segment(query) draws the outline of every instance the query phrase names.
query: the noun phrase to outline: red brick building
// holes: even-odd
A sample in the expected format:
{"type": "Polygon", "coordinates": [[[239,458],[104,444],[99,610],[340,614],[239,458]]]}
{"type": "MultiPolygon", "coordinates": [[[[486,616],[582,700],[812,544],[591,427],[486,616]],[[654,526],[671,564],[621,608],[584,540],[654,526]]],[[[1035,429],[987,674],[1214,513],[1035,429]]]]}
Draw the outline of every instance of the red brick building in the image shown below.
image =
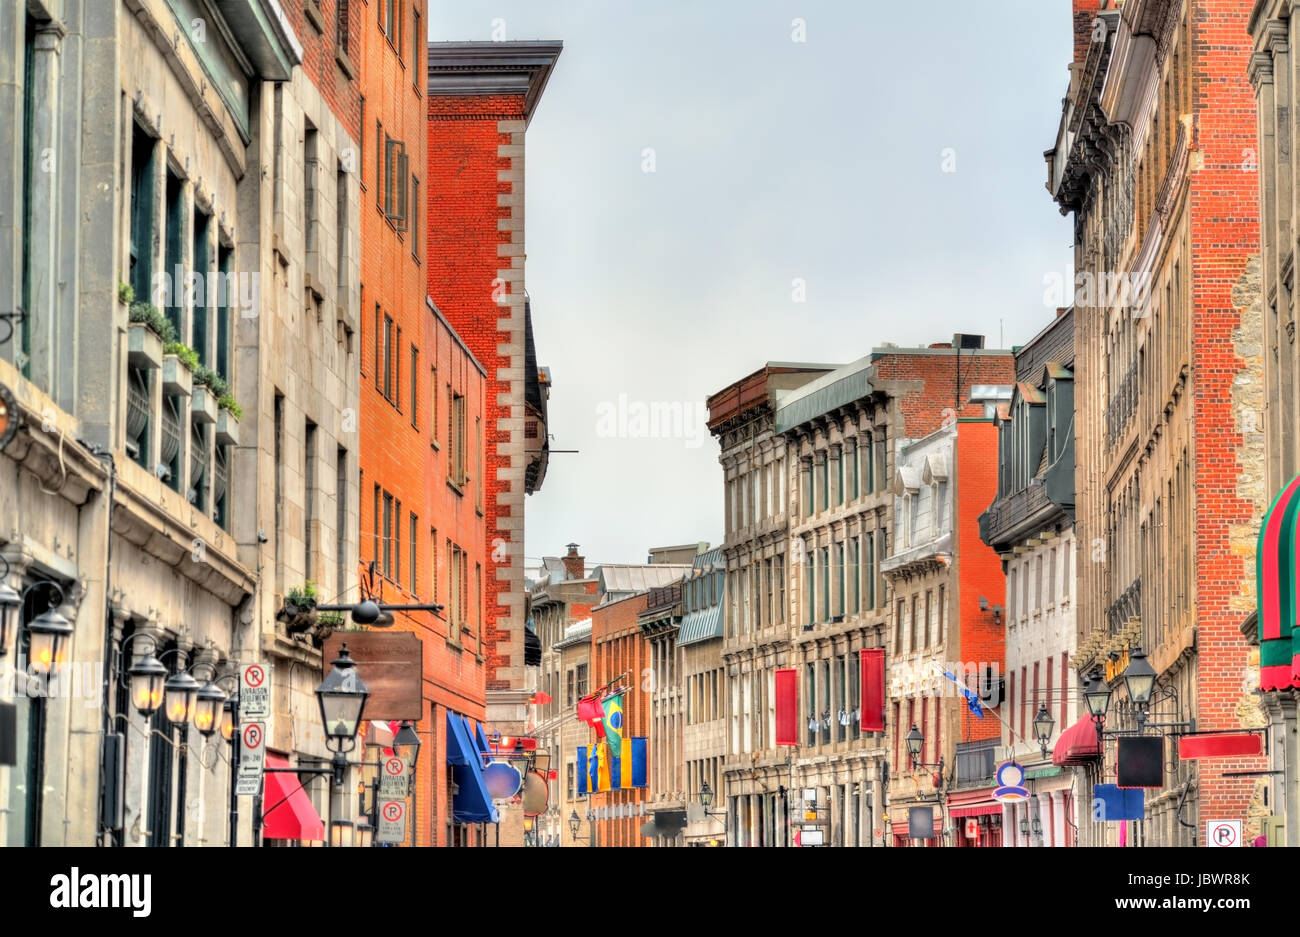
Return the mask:
{"type": "Polygon", "coordinates": [[[483,408],[486,397],[486,371],[426,296],[426,112],[424,78],[426,23],[423,3],[402,2],[380,8],[378,18],[364,7],[351,3],[349,61],[359,72],[364,125],[355,168],[361,191],[361,252],[360,563],[363,573],[373,562],[382,599],[393,604],[438,603],[443,612],[395,612],[394,629],[416,633],[422,643],[423,714],[416,728],[423,738],[414,804],[416,845],[468,845],[477,841],[476,826],[455,817],[449,756],[448,717],[484,720],[485,659],[483,652],[482,580],[487,558],[483,517],[483,408]]]}
{"type": "MultiPolygon", "coordinates": [[[[642,592],[597,606],[592,613],[592,679],[594,688],[618,682],[629,688],[623,700],[626,737],[649,737],[651,696],[644,681],[650,669],[650,642],[638,624],[638,614],[647,607],[648,593],[642,592]]],[[[649,845],[639,830],[646,821],[644,805],[649,788],[594,793],[589,802],[596,815],[594,827],[597,845],[604,847],[637,847],[649,845]]]]}
{"type": "Polygon", "coordinates": [[[536,364],[524,275],[524,213],[525,133],[562,47],[559,42],[469,42],[429,44],[427,126],[428,208],[426,278],[429,295],[487,371],[487,403],[482,428],[487,460],[481,469],[489,561],[483,581],[488,722],[506,735],[524,732],[531,690],[525,675],[524,497],[541,486],[547,463],[546,401],[550,376],[536,364]]]}
{"type": "MultiPolygon", "coordinates": [[[[1244,0],[1146,0],[1122,4],[1075,0],[1075,55],[1057,141],[1048,154],[1048,190],[1075,226],[1076,469],[1080,643],[1073,666],[1081,679],[1103,681],[1114,692],[1106,727],[1132,731],[1146,721],[1177,725],[1195,719],[1198,730],[1240,729],[1259,717],[1243,676],[1252,659],[1240,626],[1254,608],[1253,550],[1264,501],[1262,432],[1250,429],[1250,414],[1263,414],[1263,306],[1257,268],[1260,239],[1255,101],[1247,75],[1252,52],[1249,23],[1254,5],[1244,0]],[[1123,678],[1131,652],[1141,647],[1160,676],[1155,694],[1145,705],[1129,699],[1123,678]],[[1083,42],[1082,19],[1092,26],[1083,42]]],[[[1187,845],[1203,842],[1206,819],[1241,819],[1248,842],[1256,831],[1266,781],[1241,774],[1263,769],[1262,759],[1178,760],[1174,739],[1166,736],[1162,786],[1147,791],[1143,818],[1099,823],[1080,817],[1081,844],[1116,843],[1122,833],[1130,844],[1187,845]]],[[[1108,738],[1100,765],[1088,769],[1089,783],[1116,783],[1117,744],[1108,738]]]]}

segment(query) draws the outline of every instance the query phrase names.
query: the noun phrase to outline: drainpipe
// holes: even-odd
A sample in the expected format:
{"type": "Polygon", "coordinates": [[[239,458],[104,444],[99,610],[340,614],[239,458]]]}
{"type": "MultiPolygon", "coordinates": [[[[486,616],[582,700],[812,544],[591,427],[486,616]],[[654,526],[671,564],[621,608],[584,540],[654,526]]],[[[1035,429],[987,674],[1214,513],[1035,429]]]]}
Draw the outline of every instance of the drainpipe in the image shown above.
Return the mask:
{"type": "MultiPolygon", "coordinates": [[[[120,831],[106,827],[102,792],[106,790],[108,782],[107,740],[112,730],[113,710],[116,704],[115,677],[120,662],[117,658],[116,623],[112,608],[111,570],[112,566],[112,519],[114,508],[116,477],[115,459],[111,452],[96,444],[89,446],[92,456],[108,464],[108,478],[106,512],[106,541],[104,587],[104,622],[105,632],[103,657],[104,665],[101,678],[102,704],[99,769],[99,789],[101,795],[97,803],[97,826],[101,843],[106,833],[112,846],[122,846],[120,831]]],[[[124,791],[119,791],[119,796],[124,796],[124,791]]],[[[124,752],[118,754],[124,758],[124,752]]]]}

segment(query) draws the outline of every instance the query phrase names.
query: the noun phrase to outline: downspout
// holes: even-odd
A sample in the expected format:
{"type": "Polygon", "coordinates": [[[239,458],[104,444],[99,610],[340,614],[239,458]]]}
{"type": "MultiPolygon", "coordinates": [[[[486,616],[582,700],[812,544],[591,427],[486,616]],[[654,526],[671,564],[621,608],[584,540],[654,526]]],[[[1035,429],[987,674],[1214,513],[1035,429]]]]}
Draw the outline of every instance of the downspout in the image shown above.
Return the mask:
{"type": "MultiPolygon", "coordinates": [[[[99,766],[99,789],[101,793],[107,789],[109,767],[107,761],[107,740],[112,728],[112,715],[110,710],[115,704],[114,679],[119,662],[114,653],[114,624],[111,604],[112,534],[112,518],[114,510],[116,475],[115,459],[112,453],[96,444],[90,447],[92,455],[108,464],[105,573],[104,578],[104,622],[105,630],[103,660],[105,664],[101,678],[103,698],[99,766]]],[[[109,834],[111,845],[120,847],[122,843],[118,830],[105,827],[104,803],[102,795],[97,802],[97,827],[100,832],[101,845],[105,834],[109,834]]]]}

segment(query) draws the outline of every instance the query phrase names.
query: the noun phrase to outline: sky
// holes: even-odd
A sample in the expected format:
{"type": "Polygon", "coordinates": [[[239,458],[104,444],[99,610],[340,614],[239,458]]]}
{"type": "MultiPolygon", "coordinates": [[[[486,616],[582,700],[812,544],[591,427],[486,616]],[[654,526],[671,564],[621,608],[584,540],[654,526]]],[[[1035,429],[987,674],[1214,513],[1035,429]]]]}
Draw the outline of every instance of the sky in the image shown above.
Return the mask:
{"type": "Polygon", "coordinates": [[[1070,0],[1005,0],[995,5],[939,0],[921,4],[749,0],[631,3],[614,0],[430,0],[432,40],[560,39],[565,46],[526,135],[526,275],[539,364],[551,368],[550,425],[552,455],[543,488],[526,500],[526,566],[576,541],[589,563],[644,562],[651,546],[723,540],[723,489],[718,446],[704,425],[706,397],[772,361],[849,363],[882,344],[927,345],[961,332],[985,334],[987,348],[1024,344],[1054,317],[1053,283],[1071,281],[1071,227],[1046,192],[1044,152],[1055,142],[1072,50],[1070,0]]]}

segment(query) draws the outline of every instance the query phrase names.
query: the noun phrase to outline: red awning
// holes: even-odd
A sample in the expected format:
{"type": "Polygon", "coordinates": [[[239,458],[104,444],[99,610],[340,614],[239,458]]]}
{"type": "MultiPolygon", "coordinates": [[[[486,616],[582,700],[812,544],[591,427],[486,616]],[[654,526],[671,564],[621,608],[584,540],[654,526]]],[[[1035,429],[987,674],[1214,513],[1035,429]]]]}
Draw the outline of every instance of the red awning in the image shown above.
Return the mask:
{"type": "Polygon", "coordinates": [[[1053,751],[1053,764],[1057,766],[1071,766],[1084,765],[1096,760],[1100,755],[1100,746],[1096,726],[1090,716],[1084,716],[1062,733],[1053,751]]]}
{"type": "Polygon", "coordinates": [[[985,815],[1002,815],[1002,805],[996,802],[978,805],[952,808],[948,811],[950,818],[957,819],[985,815]]]}
{"type": "MultiPolygon", "coordinates": [[[[263,810],[263,838],[268,839],[323,841],[325,837],[324,825],[306,792],[302,788],[298,775],[294,773],[269,772],[264,775],[263,810]]],[[[266,757],[267,768],[290,768],[290,764],[284,757],[268,753],[266,757]]]]}

